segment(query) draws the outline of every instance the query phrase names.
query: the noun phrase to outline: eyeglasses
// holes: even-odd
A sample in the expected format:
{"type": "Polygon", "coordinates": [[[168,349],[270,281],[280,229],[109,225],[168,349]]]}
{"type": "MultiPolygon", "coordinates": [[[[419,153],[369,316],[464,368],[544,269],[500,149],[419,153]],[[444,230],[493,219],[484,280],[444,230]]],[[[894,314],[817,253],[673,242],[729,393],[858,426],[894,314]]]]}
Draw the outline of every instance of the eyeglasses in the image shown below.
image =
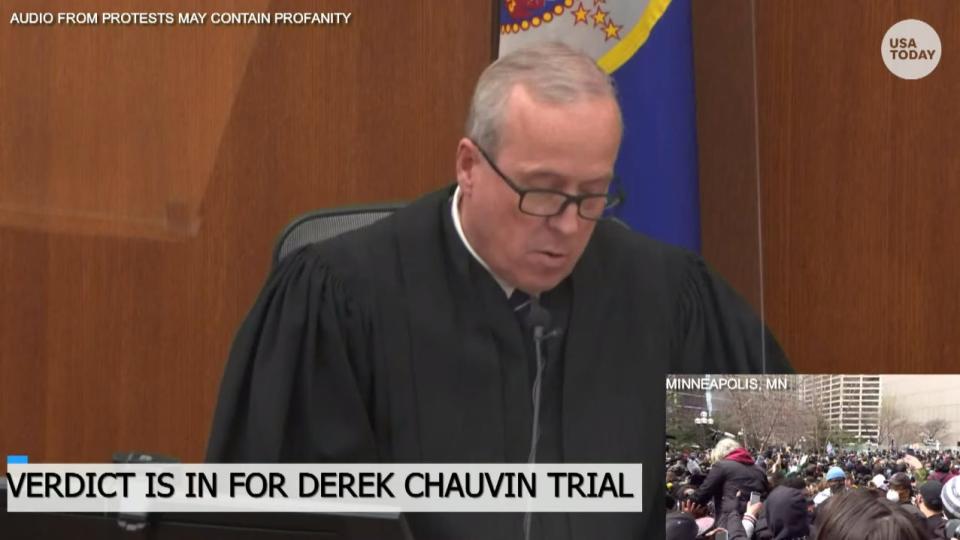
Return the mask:
{"type": "Polygon", "coordinates": [[[559,190],[545,189],[527,189],[521,187],[502,172],[483,148],[475,142],[471,141],[493,170],[510,188],[520,196],[519,203],[519,210],[526,214],[541,217],[550,217],[562,214],[569,204],[576,204],[579,217],[589,220],[600,220],[603,216],[604,212],[622,202],[623,198],[622,193],[585,194],[573,196],[559,190]]]}

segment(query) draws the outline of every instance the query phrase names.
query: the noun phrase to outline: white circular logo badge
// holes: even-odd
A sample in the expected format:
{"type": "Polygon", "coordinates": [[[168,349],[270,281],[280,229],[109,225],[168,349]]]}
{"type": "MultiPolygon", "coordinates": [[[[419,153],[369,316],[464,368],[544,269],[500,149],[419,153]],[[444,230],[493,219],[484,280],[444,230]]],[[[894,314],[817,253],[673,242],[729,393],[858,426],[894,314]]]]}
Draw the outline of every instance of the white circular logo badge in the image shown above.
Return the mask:
{"type": "Polygon", "coordinates": [[[931,73],[938,65],[942,51],[940,38],[936,31],[926,22],[914,19],[906,19],[895,24],[886,32],[881,45],[881,54],[886,67],[895,75],[903,79],[914,80],[922,78],[931,73]]]}

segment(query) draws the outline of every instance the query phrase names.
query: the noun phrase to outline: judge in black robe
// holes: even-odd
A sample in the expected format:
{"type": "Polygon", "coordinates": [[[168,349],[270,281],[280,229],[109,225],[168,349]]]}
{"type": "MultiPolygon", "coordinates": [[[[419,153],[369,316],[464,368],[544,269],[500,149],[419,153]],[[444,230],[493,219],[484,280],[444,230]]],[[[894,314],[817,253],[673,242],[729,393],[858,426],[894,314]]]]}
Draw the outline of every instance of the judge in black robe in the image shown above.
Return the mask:
{"type": "MultiPolygon", "coordinates": [[[[469,253],[455,232],[450,214],[452,188],[433,193],[377,223],[291,254],[275,269],[236,337],[223,379],[207,459],[220,462],[523,462],[529,458],[531,411],[528,341],[495,280],[469,253]]],[[[663,531],[663,458],[665,419],[665,376],[669,373],[779,373],[791,370],[781,350],[769,336],[762,344],[763,326],[743,300],[696,255],[652,240],[615,223],[601,220],[572,275],[559,288],[569,294],[569,312],[562,326],[563,349],[553,371],[563,375],[558,391],[544,394],[544,416],[554,418],[544,429],[541,450],[553,454],[537,461],[578,462],[644,463],[643,514],[579,514],[566,516],[571,538],[641,538],[640,530],[663,531]]],[[[416,538],[510,538],[520,533],[522,515],[409,515],[416,538]]]]}
{"type": "MultiPolygon", "coordinates": [[[[481,76],[480,89],[489,73],[539,70],[547,92],[541,96],[530,81],[508,86],[499,136],[492,141],[461,139],[457,156],[458,191],[447,188],[425,196],[378,223],[290,254],[276,267],[235,339],[222,383],[207,458],[216,462],[403,462],[454,463],[527,462],[533,453],[537,462],[644,463],[642,513],[606,514],[539,514],[532,521],[532,538],[557,539],[661,538],[664,533],[664,482],[665,376],[669,373],[782,372],[789,369],[782,352],[750,309],[697,255],[652,240],[611,221],[584,219],[581,198],[608,188],[620,138],[619,111],[607,79],[588,58],[562,47],[548,46],[499,59],[481,76]],[[531,317],[518,317],[524,304],[512,305],[506,280],[512,272],[514,285],[533,293],[550,316],[537,318],[546,336],[543,368],[539,370],[532,344],[531,317]],[[557,194],[563,203],[552,217],[531,217],[523,202],[534,187],[557,194]],[[531,437],[534,420],[533,389],[540,387],[539,437],[531,437]],[[523,171],[530,165],[557,171],[544,181],[523,171]],[[527,264],[526,245],[538,246],[527,264]]],[[[436,514],[408,515],[416,539],[522,539],[524,514],[436,514]]]]}

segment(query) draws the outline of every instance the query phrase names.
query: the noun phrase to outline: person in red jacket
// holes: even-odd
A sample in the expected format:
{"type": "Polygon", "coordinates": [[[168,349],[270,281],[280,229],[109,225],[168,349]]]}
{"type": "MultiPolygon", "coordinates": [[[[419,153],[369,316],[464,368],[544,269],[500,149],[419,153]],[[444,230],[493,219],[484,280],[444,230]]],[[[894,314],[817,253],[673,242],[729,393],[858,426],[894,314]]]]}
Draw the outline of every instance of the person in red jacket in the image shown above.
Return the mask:
{"type": "Polygon", "coordinates": [[[752,492],[758,492],[764,497],[769,490],[769,485],[765,472],[755,464],[754,457],[735,440],[727,438],[719,441],[711,453],[713,464],[703,483],[692,497],[697,504],[706,504],[709,500],[713,500],[718,523],[725,523],[729,514],[734,512],[743,515],[752,492]]]}

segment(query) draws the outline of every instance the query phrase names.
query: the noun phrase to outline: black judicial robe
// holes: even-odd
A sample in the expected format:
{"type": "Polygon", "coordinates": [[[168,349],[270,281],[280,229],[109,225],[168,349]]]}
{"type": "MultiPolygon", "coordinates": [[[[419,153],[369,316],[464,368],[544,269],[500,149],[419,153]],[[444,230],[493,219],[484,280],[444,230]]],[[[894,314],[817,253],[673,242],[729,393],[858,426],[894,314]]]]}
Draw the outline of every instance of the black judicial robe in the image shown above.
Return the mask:
{"type": "MultiPolygon", "coordinates": [[[[454,231],[450,210],[451,187],[426,196],[374,225],[292,253],[274,270],[235,339],[220,388],[207,459],[216,462],[526,462],[529,450],[532,410],[526,339],[497,283],[470,255],[454,231]]],[[[535,527],[541,537],[567,537],[576,539],[661,538],[664,533],[664,486],[665,374],[672,373],[779,373],[791,371],[785,355],[744,301],[694,254],[650,239],[612,222],[599,222],[581,259],[565,283],[569,303],[559,360],[563,383],[543,401],[555,423],[554,445],[549,454],[569,463],[644,463],[643,513],[631,514],[589,514],[553,515],[535,527]]],[[[522,514],[409,514],[408,519],[416,539],[522,538],[522,514]]]]}

